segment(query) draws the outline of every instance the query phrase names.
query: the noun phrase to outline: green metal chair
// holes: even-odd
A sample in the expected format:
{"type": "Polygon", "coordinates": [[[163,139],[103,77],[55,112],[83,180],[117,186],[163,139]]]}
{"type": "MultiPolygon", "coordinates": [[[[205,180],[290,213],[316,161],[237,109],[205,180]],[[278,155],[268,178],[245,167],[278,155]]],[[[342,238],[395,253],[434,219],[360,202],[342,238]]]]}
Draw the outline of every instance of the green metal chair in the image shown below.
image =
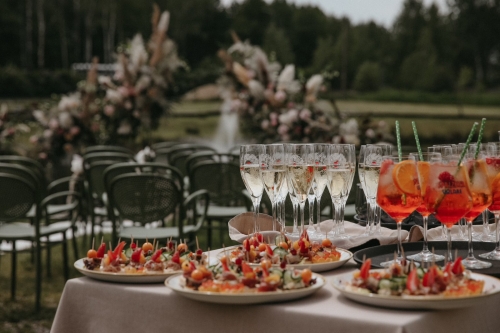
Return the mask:
{"type": "Polygon", "coordinates": [[[124,147],[119,146],[105,145],[97,145],[95,146],[91,146],[86,148],[85,151],[85,155],[92,153],[101,152],[110,152],[123,153],[127,154],[132,155],[132,151],[124,147]]]}
{"type": "Polygon", "coordinates": [[[39,208],[34,209],[37,213],[34,219],[33,225],[15,222],[20,218],[24,218],[33,205],[37,205],[37,196],[36,189],[32,182],[26,180],[18,176],[6,173],[0,173],[0,188],[3,189],[0,193],[0,241],[6,241],[12,243],[12,250],[11,254],[12,258],[11,279],[11,297],[14,301],[16,293],[16,282],[17,258],[16,241],[21,240],[30,241],[36,245],[35,252],[36,282],[35,307],[37,311],[40,309],[41,293],[41,249],[39,215],[39,208]]]}
{"type": "Polygon", "coordinates": [[[202,225],[205,219],[209,201],[208,191],[197,191],[184,200],[182,190],[175,179],[167,175],[145,174],[132,173],[119,175],[112,179],[110,183],[106,185],[111,211],[117,210],[118,216],[113,216],[113,238],[115,242],[118,237],[125,239],[133,238],[140,240],[150,239],[165,240],[171,238],[183,240],[187,238],[192,242],[196,233],[202,225]],[[168,216],[176,220],[177,227],[168,227],[164,225],[164,221],[168,216]],[[140,224],[141,226],[123,227],[122,223],[126,219],[140,224]],[[197,214],[194,206],[200,207],[201,214],[197,214]],[[151,227],[154,222],[158,222],[159,227],[151,227]]]}
{"type": "Polygon", "coordinates": [[[155,143],[151,145],[151,149],[155,151],[159,149],[168,148],[182,143],[175,141],[164,141],[166,142],[161,142],[155,143]]]}
{"type": "Polygon", "coordinates": [[[226,162],[208,161],[206,160],[195,163],[192,167],[189,175],[190,185],[190,192],[195,192],[201,190],[206,190],[210,195],[210,203],[207,214],[207,240],[208,246],[211,246],[212,230],[214,228],[211,221],[216,221],[220,222],[219,230],[221,239],[223,236],[223,230],[227,230],[227,222],[232,218],[237,215],[251,210],[251,202],[243,193],[245,187],[240,174],[239,159],[236,161],[226,162]]]}

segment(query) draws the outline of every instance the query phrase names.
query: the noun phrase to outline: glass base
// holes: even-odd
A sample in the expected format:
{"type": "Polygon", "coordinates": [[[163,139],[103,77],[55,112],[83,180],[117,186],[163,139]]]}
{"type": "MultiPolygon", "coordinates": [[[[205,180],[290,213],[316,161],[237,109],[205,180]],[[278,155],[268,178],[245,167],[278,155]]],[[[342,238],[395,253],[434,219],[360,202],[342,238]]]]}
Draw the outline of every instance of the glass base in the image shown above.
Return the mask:
{"type": "Polygon", "coordinates": [[[336,239],[346,239],[350,238],[350,235],[349,235],[345,233],[341,234],[337,234],[333,237],[336,239]]]}
{"type": "Polygon", "coordinates": [[[480,237],[480,241],[487,242],[494,242],[492,243],[496,242],[495,236],[494,234],[488,235],[481,234],[483,235],[480,237]]]}
{"type": "Polygon", "coordinates": [[[494,250],[488,253],[480,254],[479,257],[484,259],[493,260],[500,260],[500,251],[494,250]]]}
{"type": "Polygon", "coordinates": [[[478,260],[474,257],[470,258],[467,258],[463,260],[462,259],[462,263],[466,269],[484,269],[488,268],[492,266],[492,263],[478,260]]]}
{"type": "Polygon", "coordinates": [[[429,251],[423,251],[421,252],[413,255],[407,256],[407,260],[412,260],[416,262],[435,262],[442,261],[446,258],[442,255],[433,254],[433,253],[429,251]]]}

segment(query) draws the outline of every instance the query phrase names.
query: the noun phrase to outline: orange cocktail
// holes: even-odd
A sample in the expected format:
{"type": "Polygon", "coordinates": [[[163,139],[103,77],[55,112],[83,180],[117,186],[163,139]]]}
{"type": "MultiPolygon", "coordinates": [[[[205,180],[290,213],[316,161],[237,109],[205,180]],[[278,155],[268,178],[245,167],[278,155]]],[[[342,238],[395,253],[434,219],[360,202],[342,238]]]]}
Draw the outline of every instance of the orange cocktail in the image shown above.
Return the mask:
{"type": "MultiPolygon", "coordinates": [[[[421,195],[418,186],[418,179],[416,165],[415,161],[406,159],[399,162],[397,157],[385,156],[381,165],[377,193],[377,204],[391,217],[396,221],[398,229],[398,259],[400,258],[401,238],[401,224],[421,203],[421,195]]],[[[393,262],[387,262],[380,265],[389,265],[393,262]]]]}
{"type": "Polygon", "coordinates": [[[492,203],[488,208],[495,216],[495,230],[496,246],[494,250],[488,253],[479,255],[479,257],[491,260],[500,260],[500,240],[499,231],[500,209],[500,143],[498,142],[487,144],[487,156],[485,160],[486,164],[486,169],[490,183],[491,181],[492,193],[492,203]]]}
{"type": "Polygon", "coordinates": [[[429,174],[429,181],[425,192],[424,201],[429,211],[433,211],[438,220],[447,227],[448,249],[448,261],[452,260],[451,253],[451,235],[450,228],[455,224],[471,210],[472,206],[472,202],[469,184],[469,178],[466,168],[462,165],[457,165],[457,160],[453,159],[449,161],[432,163],[429,174]]]}

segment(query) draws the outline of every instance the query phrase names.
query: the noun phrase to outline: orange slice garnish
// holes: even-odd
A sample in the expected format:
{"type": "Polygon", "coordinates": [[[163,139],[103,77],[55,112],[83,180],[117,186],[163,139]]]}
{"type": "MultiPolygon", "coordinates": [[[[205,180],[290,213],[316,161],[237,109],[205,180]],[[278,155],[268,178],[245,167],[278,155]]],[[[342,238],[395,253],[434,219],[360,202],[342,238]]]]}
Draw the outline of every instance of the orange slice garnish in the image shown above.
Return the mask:
{"type": "Polygon", "coordinates": [[[392,175],[394,183],[398,189],[404,193],[411,195],[420,195],[420,192],[417,186],[418,181],[415,179],[416,173],[415,161],[406,160],[396,164],[393,170],[392,175]]]}
{"type": "Polygon", "coordinates": [[[428,184],[430,171],[430,163],[425,161],[421,161],[417,162],[417,167],[418,175],[421,187],[421,193],[423,197],[425,195],[425,191],[428,184]]]}

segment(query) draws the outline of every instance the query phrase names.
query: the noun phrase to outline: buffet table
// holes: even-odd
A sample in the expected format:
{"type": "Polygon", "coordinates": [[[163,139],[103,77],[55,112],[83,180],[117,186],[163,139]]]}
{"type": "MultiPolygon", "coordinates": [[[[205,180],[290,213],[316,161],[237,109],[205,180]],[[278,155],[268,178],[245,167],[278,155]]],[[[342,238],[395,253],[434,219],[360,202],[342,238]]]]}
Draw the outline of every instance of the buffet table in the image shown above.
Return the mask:
{"type": "Polygon", "coordinates": [[[373,307],[356,303],[345,298],[331,286],[330,280],[334,275],[356,270],[356,264],[352,260],[339,269],[322,273],[327,279],[327,285],[312,296],[291,302],[259,305],[224,305],[205,303],[190,300],[176,294],[162,284],[123,284],[103,282],[84,277],[70,280],[66,283],[56,314],[51,332],[55,333],[104,332],[108,333],[143,332],[273,332],[366,332],[375,333],[426,332],[497,332],[500,326],[500,317],[498,313],[499,297],[491,297],[477,307],[443,311],[419,311],[395,310],[373,307]]]}

